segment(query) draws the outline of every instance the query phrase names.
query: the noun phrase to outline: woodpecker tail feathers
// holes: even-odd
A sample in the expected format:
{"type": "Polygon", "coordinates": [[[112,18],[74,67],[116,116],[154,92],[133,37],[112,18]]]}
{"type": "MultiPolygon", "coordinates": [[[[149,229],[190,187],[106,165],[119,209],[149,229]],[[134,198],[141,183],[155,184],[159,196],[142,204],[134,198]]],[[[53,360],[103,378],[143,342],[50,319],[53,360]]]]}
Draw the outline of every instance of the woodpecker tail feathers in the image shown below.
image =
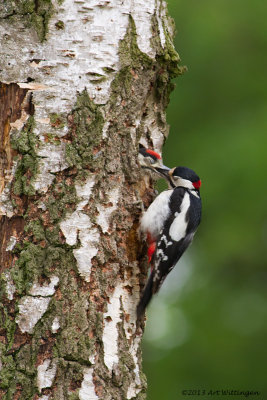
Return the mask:
{"type": "Polygon", "coordinates": [[[154,271],[152,271],[149,278],[144,290],[142,294],[139,302],[137,308],[137,319],[140,320],[143,316],[145,312],[146,308],[150,301],[152,297],[153,293],[153,283],[154,271]]]}

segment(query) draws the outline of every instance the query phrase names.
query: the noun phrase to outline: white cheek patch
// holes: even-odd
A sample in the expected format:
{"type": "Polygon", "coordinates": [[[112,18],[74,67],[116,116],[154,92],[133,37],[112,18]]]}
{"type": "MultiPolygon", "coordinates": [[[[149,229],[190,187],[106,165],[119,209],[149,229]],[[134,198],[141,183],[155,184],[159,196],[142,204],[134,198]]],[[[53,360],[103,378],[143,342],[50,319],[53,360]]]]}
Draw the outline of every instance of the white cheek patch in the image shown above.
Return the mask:
{"type": "Polygon", "coordinates": [[[179,176],[179,179],[175,182],[175,186],[179,186],[187,188],[193,190],[195,189],[191,181],[186,179],[180,178],[179,176]]]}
{"type": "Polygon", "coordinates": [[[182,239],[186,236],[186,231],[187,227],[186,216],[188,210],[190,206],[190,197],[188,193],[185,193],[181,206],[181,210],[180,213],[175,213],[175,218],[172,223],[170,227],[169,233],[172,240],[178,241],[182,239]]]}

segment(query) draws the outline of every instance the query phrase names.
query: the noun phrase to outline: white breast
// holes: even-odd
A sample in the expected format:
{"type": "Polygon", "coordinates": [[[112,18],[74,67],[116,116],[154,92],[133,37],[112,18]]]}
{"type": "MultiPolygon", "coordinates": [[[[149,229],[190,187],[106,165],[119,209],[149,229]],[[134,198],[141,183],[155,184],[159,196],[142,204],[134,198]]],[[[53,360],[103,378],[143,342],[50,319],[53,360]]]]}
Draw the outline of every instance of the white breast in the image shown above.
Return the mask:
{"type": "Polygon", "coordinates": [[[157,239],[162,228],[165,222],[169,215],[170,210],[169,207],[169,200],[173,190],[166,190],[159,194],[144,214],[141,220],[141,231],[145,232],[145,233],[149,232],[153,239],[157,239]]]}
{"type": "Polygon", "coordinates": [[[187,224],[186,219],[186,214],[190,205],[190,197],[189,193],[186,192],[183,199],[182,204],[181,202],[180,212],[175,213],[175,217],[170,227],[170,231],[169,232],[170,236],[173,240],[178,241],[185,237],[186,235],[187,224]]]}

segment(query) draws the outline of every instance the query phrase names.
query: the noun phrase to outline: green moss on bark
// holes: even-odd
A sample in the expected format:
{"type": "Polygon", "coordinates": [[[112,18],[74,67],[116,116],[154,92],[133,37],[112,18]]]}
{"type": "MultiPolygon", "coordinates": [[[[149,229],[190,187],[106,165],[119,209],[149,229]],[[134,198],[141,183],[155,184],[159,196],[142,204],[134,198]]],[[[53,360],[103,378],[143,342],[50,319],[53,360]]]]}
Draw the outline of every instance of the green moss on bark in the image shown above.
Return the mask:
{"type": "Polygon", "coordinates": [[[49,116],[50,118],[50,122],[51,126],[57,129],[62,129],[65,125],[65,117],[66,116],[55,113],[51,113],[49,116]]]}
{"type": "Polygon", "coordinates": [[[69,119],[70,121],[70,129],[72,132],[72,142],[66,146],[66,161],[71,167],[74,166],[81,172],[83,170],[98,165],[99,159],[94,158],[93,149],[100,145],[102,138],[102,132],[104,123],[104,119],[101,110],[101,106],[95,104],[90,98],[86,89],[82,93],[78,95],[76,105],[72,114],[69,119]]]}
{"type": "MultiPolygon", "coordinates": [[[[163,49],[158,34],[158,22],[155,14],[152,18],[152,33],[151,45],[157,54],[154,60],[140,50],[137,43],[137,34],[134,20],[130,15],[129,20],[129,25],[125,36],[119,45],[120,70],[111,84],[111,94],[110,101],[112,109],[116,107],[120,110],[120,104],[125,98],[127,102],[123,108],[123,113],[119,114],[118,118],[122,119],[126,113],[129,119],[129,125],[134,124],[131,120],[131,115],[136,115],[136,109],[140,107],[140,101],[145,101],[139,97],[144,91],[144,87],[149,84],[151,85],[151,92],[154,97],[159,109],[157,122],[165,131],[167,122],[162,120],[162,113],[164,113],[169,101],[170,94],[174,87],[172,79],[183,73],[185,68],[179,66],[180,58],[173,45],[172,37],[168,30],[163,23],[165,36],[165,44],[163,49]]],[[[142,119],[140,125],[138,133],[141,137],[144,133],[142,126],[142,119]]],[[[124,133],[129,132],[128,126],[124,133]]],[[[120,133],[124,131],[120,126],[120,133]]]]}
{"type": "Polygon", "coordinates": [[[153,71],[151,69],[153,61],[146,53],[141,52],[137,44],[137,36],[135,23],[132,17],[130,15],[129,20],[129,25],[125,36],[120,42],[119,48],[120,70],[117,74],[111,85],[111,93],[110,102],[116,104],[119,95],[120,99],[128,98],[131,92],[132,84],[134,80],[134,72],[140,69],[143,70],[151,71],[151,77],[153,75],[153,71]]]}
{"type": "Polygon", "coordinates": [[[14,134],[11,138],[11,144],[12,148],[18,152],[17,163],[13,185],[13,190],[16,195],[20,195],[24,194],[29,196],[35,194],[35,190],[33,187],[33,182],[38,172],[38,159],[37,150],[39,142],[37,136],[33,133],[34,125],[34,120],[33,116],[30,116],[24,128],[18,134],[14,134]]]}
{"type": "Polygon", "coordinates": [[[59,20],[55,23],[56,28],[59,30],[63,30],[65,27],[65,25],[63,21],[59,20]]]}
{"type": "Polygon", "coordinates": [[[25,241],[23,244],[23,250],[20,252],[19,257],[15,265],[11,271],[11,276],[16,286],[17,292],[20,295],[26,294],[31,287],[33,282],[38,280],[38,277],[43,273],[44,269],[44,262],[46,258],[45,250],[39,245],[34,244],[30,242],[25,241]]]}
{"type": "Polygon", "coordinates": [[[0,398],[3,400],[10,400],[14,398],[15,393],[20,395],[20,399],[32,399],[37,390],[35,386],[32,383],[36,374],[35,362],[36,360],[29,345],[24,346],[16,355],[6,355],[6,349],[4,345],[0,343],[0,350],[2,367],[0,371],[0,389],[4,390],[5,394],[0,398]]]}
{"type": "MultiPolygon", "coordinates": [[[[21,1],[6,0],[4,9],[0,8],[0,17],[7,19],[13,20],[17,16],[22,16],[25,22],[26,27],[29,26],[33,26],[37,33],[38,37],[40,41],[45,41],[48,30],[48,23],[50,19],[54,12],[54,6],[52,0],[19,0],[21,1]]],[[[57,3],[60,4],[64,1],[61,0],[57,0],[57,3]]]]}
{"type": "MultiPolygon", "coordinates": [[[[174,22],[170,16],[166,15],[166,20],[163,18],[162,23],[164,32],[165,40],[164,48],[162,48],[160,43],[157,43],[157,47],[158,49],[157,53],[156,60],[158,64],[161,68],[159,73],[157,77],[156,86],[156,92],[158,97],[162,99],[164,108],[166,108],[169,102],[169,98],[170,94],[175,87],[175,85],[172,80],[182,74],[186,71],[186,67],[179,65],[180,61],[179,55],[175,49],[173,42],[173,36],[170,30],[167,26],[167,21],[168,19],[168,25],[172,27],[173,33],[175,30],[174,22]]],[[[157,25],[157,19],[154,15],[154,25],[157,25]]],[[[159,41],[159,36],[155,35],[155,40],[159,41]]]]}
{"type": "Polygon", "coordinates": [[[2,366],[0,372],[0,388],[3,389],[8,389],[11,381],[14,376],[16,369],[16,365],[14,360],[12,356],[10,355],[6,355],[6,348],[4,344],[0,343],[0,347],[1,361],[2,366]]]}
{"type": "MultiPolygon", "coordinates": [[[[54,224],[65,218],[66,214],[71,212],[75,207],[78,201],[76,190],[73,182],[71,179],[67,180],[65,176],[65,179],[61,179],[60,181],[55,180],[51,187],[51,193],[45,204],[46,209],[49,213],[49,217],[51,221],[54,224]]],[[[48,235],[52,234],[52,230],[47,232],[48,235]]],[[[52,226],[55,228],[55,225],[52,226]]]]}

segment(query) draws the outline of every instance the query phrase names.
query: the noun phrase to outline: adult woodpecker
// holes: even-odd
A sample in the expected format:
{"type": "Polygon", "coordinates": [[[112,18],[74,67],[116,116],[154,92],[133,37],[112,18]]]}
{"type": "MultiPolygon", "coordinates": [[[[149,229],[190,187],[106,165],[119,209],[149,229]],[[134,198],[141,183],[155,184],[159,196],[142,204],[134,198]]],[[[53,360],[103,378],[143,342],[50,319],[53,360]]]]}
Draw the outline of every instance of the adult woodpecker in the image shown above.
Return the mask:
{"type": "Polygon", "coordinates": [[[174,267],[192,241],[201,219],[201,201],[199,191],[201,185],[201,181],[198,175],[191,169],[184,167],[177,167],[165,172],[165,175],[168,179],[172,189],[161,192],[151,204],[141,219],[141,231],[147,235],[150,239],[149,245],[152,262],[154,266],[137,307],[137,316],[139,320],[144,313],[146,308],[152,297],[160,288],[167,275],[174,267]],[[152,243],[154,243],[154,252],[152,247],[152,243]]]}

